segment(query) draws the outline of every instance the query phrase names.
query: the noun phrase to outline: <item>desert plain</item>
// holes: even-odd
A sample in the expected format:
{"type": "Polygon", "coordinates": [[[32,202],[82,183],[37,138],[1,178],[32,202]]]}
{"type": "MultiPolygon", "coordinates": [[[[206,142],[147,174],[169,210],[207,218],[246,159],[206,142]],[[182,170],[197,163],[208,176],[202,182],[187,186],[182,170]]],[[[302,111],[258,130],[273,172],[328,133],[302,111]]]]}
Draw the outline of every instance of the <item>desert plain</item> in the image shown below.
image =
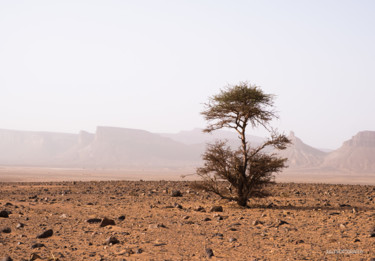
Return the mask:
{"type": "Polygon", "coordinates": [[[89,181],[15,182],[4,181],[0,183],[0,230],[0,257],[9,257],[13,260],[269,260],[372,260],[375,256],[375,185],[349,185],[309,183],[277,183],[269,186],[270,197],[250,199],[248,208],[239,207],[235,202],[224,200],[213,194],[194,189],[194,181],[138,180],[89,181]]]}

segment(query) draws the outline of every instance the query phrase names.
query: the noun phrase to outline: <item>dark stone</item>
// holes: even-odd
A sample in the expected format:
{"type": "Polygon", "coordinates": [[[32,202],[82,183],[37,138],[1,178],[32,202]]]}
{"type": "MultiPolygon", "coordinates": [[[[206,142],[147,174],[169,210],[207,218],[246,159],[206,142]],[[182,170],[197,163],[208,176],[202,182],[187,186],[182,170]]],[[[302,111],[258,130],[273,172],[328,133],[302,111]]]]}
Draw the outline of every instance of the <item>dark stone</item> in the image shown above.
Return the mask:
{"type": "Polygon", "coordinates": [[[165,225],[161,223],[162,224],[150,224],[149,227],[151,229],[162,228],[166,228],[166,226],[165,225]]]}
{"type": "Polygon", "coordinates": [[[17,229],[23,228],[24,226],[24,224],[22,223],[18,223],[16,226],[17,229]]]}
{"type": "Polygon", "coordinates": [[[119,241],[116,237],[112,236],[110,236],[110,237],[106,239],[105,244],[109,245],[111,244],[113,245],[119,243],[119,241]]]}
{"type": "Polygon", "coordinates": [[[375,237],[375,232],[371,232],[369,236],[371,237],[375,237]]]}
{"type": "Polygon", "coordinates": [[[122,221],[125,220],[125,215],[120,215],[122,216],[118,217],[118,220],[122,221]]]}
{"type": "Polygon", "coordinates": [[[101,222],[100,227],[104,227],[110,225],[115,225],[115,221],[111,219],[109,219],[105,217],[104,217],[102,221],[101,222]]]}
{"type": "Polygon", "coordinates": [[[99,223],[103,220],[102,219],[96,218],[90,218],[92,219],[88,219],[85,221],[91,224],[95,223],[99,223]]]}
{"type": "Polygon", "coordinates": [[[254,220],[252,223],[252,225],[256,226],[260,224],[262,225],[264,222],[258,220],[254,220]]]}
{"type": "Polygon", "coordinates": [[[223,212],[223,207],[221,206],[213,206],[210,210],[210,212],[223,212]]]}
{"type": "Polygon", "coordinates": [[[174,197],[182,197],[182,193],[178,190],[173,190],[171,196],[174,197]]]}
{"type": "Polygon", "coordinates": [[[355,239],[354,242],[360,242],[360,239],[355,239]]]}
{"type": "Polygon", "coordinates": [[[195,211],[200,212],[206,212],[206,211],[203,207],[199,206],[200,207],[195,208],[195,211]]]}
{"type": "Polygon", "coordinates": [[[177,203],[176,204],[175,202],[174,207],[179,209],[183,209],[182,205],[181,205],[177,203]]]}
{"type": "Polygon", "coordinates": [[[158,243],[154,244],[154,246],[164,246],[168,244],[165,243],[158,243]]]}
{"type": "Polygon", "coordinates": [[[277,222],[276,226],[278,227],[285,224],[290,224],[288,222],[281,220],[277,220],[277,222]]]}
{"type": "Polygon", "coordinates": [[[210,258],[213,256],[214,256],[213,250],[211,248],[207,248],[205,249],[206,255],[209,259],[210,258]]]}
{"type": "Polygon", "coordinates": [[[13,259],[9,256],[5,256],[7,257],[3,257],[2,256],[1,261],[13,261],[13,259]]]}
{"type": "Polygon", "coordinates": [[[144,253],[142,252],[144,251],[140,248],[136,249],[135,253],[138,254],[144,253]]]}
{"type": "Polygon", "coordinates": [[[0,217],[7,218],[9,218],[9,214],[8,211],[4,210],[3,209],[0,213],[0,217]]]}
{"type": "Polygon", "coordinates": [[[204,221],[211,221],[211,219],[207,217],[202,220],[204,221]]]}
{"type": "Polygon", "coordinates": [[[294,243],[297,244],[301,244],[305,242],[302,240],[298,240],[294,243]]]}
{"type": "Polygon", "coordinates": [[[1,232],[4,233],[11,233],[11,228],[10,227],[6,227],[2,229],[1,232]]]}
{"type": "Polygon", "coordinates": [[[216,237],[214,236],[218,237],[221,237],[221,239],[224,235],[221,233],[216,233],[212,236],[216,237]]]}
{"type": "Polygon", "coordinates": [[[8,202],[4,205],[7,206],[13,206],[13,204],[9,202],[8,202]]]}
{"type": "Polygon", "coordinates": [[[49,229],[45,231],[38,235],[37,238],[47,238],[52,236],[53,234],[53,230],[51,229],[49,229]]]}
{"type": "Polygon", "coordinates": [[[45,245],[41,243],[36,243],[32,245],[31,248],[33,249],[38,248],[45,247],[45,245]]]}
{"type": "Polygon", "coordinates": [[[235,238],[229,238],[229,242],[232,242],[230,243],[237,241],[237,239],[235,238]]]}

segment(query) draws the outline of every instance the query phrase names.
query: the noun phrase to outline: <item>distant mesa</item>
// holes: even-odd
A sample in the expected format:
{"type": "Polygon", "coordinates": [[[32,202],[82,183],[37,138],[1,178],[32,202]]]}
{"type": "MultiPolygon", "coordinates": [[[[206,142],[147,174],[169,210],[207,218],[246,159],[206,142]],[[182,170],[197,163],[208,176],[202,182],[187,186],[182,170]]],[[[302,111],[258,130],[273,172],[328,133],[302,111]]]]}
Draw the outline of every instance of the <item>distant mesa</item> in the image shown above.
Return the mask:
{"type": "Polygon", "coordinates": [[[341,170],[353,171],[358,172],[375,172],[375,131],[363,131],[360,132],[349,140],[344,142],[342,146],[338,149],[328,154],[323,163],[323,167],[328,168],[333,168],[341,170]]]}
{"type": "MultiPolygon", "coordinates": [[[[190,168],[194,168],[202,164],[201,156],[204,151],[206,143],[213,142],[218,139],[226,139],[233,148],[239,146],[238,139],[236,132],[224,131],[220,130],[211,134],[203,133],[201,129],[196,129],[189,131],[184,131],[174,134],[163,134],[152,133],[144,130],[99,126],[94,133],[82,131],[77,134],[40,132],[5,130],[0,129],[0,165],[34,166],[53,167],[102,168],[190,168]]],[[[312,170],[323,172],[329,170],[368,173],[375,173],[375,131],[362,131],[344,143],[339,149],[329,152],[319,150],[306,144],[291,131],[289,137],[293,143],[286,150],[277,152],[282,156],[288,158],[288,171],[298,170],[302,173],[312,170]]],[[[248,136],[251,146],[255,146],[264,140],[262,137],[248,136]]]]}

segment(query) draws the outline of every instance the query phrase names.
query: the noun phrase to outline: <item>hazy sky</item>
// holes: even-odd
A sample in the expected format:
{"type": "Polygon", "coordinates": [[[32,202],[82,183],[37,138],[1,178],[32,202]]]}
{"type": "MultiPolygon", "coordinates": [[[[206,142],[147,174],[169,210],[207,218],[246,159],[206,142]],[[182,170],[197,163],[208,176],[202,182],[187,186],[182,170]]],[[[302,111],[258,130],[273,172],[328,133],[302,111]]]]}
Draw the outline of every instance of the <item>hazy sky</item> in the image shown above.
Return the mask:
{"type": "MultiPolygon", "coordinates": [[[[277,94],[276,105],[280,118],[274,126],[287,133],[291,130],[308,144],[317,147],[334,149],[361,130],[375,130],[375,1],[314,0],[276,1],[191,1],[143,1],[139,0],[129,1],[67,1],[16,1],[0,0],[0,128],[8,129],[76,132],[80,130],[95,131],[96,125],[102,125],[143,129],[155,132],[173,132],[206,126],[200,113],[208,96],[215,94],[226,85],[246,81],[259,85],[265,92],[277,94]]],[[[262,134],[261,130],[253,134],[262,134]]]]}

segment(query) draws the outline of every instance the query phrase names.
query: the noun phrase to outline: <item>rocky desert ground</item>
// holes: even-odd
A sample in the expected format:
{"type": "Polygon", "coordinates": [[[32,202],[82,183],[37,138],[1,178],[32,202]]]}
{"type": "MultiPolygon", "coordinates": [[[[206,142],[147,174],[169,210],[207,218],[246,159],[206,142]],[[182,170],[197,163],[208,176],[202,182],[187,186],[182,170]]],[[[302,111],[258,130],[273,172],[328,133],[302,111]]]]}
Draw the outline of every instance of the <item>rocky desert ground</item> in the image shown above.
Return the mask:
{"type": "Polygon", "coordinates": [[[248,208],[241,208],[236,203],[221,199],[215,195],[196,190],[191,187],[192,181],[96,181],[86,182],[71,181],[67,182],[4,182],[0,183],[0,256],[7,260],[209,260],[372,260],[375,256],[375,186],[279,183],[270,186],[271,197],[250,200],[248,208]]]}

